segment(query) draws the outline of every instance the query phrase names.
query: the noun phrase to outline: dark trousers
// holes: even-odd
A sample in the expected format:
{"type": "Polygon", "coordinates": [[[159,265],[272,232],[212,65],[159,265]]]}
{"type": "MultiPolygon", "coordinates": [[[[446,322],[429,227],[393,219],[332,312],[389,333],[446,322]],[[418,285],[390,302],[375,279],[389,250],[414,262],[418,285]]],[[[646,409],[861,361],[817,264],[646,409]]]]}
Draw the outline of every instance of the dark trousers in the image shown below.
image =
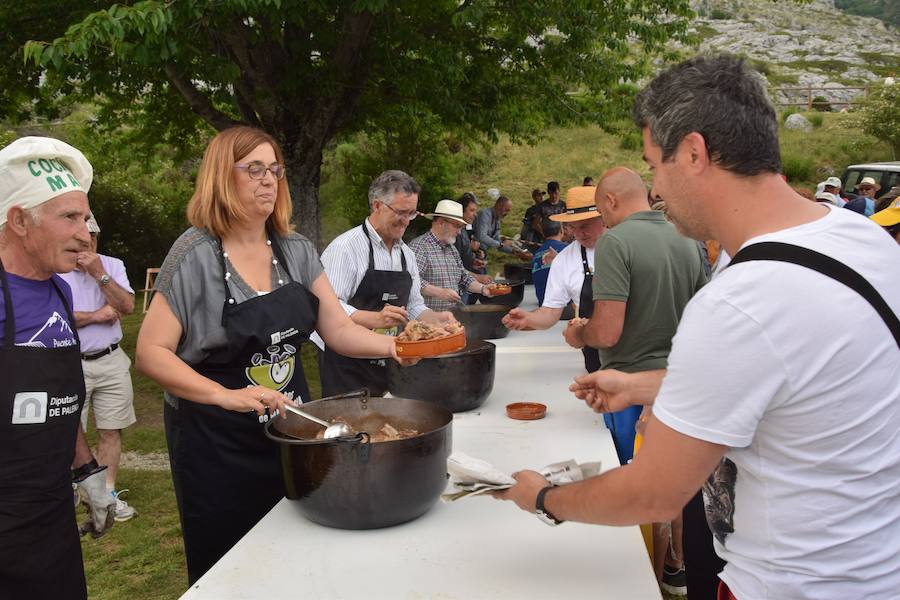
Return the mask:
{"type": "Polygon", "coordinates": [[[713,544],[713,537],[706,520],[702,492],[698,491],[683,509],[683,536],[684,560],[687,580],[688,596],[690,600],[716,600],[719,581],[718,575],[726,564],[715,552],[713,544]]]}

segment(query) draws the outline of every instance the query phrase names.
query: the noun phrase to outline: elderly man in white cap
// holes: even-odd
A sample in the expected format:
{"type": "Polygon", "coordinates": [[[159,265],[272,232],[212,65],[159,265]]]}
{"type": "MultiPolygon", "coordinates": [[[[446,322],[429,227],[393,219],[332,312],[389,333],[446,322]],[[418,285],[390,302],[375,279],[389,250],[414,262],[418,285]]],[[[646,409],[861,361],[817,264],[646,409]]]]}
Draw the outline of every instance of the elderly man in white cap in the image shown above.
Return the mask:
{"type": "Polygon", "coordinates": [[[834,176],[829,176],[823,183],[823,191],[833,194],[838,197],[845,201],[846,200],[841,193],[842,183],[838,177],[834,176]]]}
{"type": "Polygon", "coordinates": [[[74,270],[80,255],[89,249],[90,239],[86,223],[89,213],[87,192],[92,181],[92,167],[79,150],[53,138],[23,137],[0,150],[0,338],[0,561],[0,588],[7,598],[86,598],[86,585],[71,493],[74,481],[92,517],[81,529],[100,536],[114,523],[115,501],[106,491],[104,468],[97,465],[83,436],[79,418],[85,394],[80,352],[69,286],[56,273],[74,270]]]}
{"type": "Polygon", "coordinates": [[[460,203],[447,199],[439,201],[434,212],[424,216],[433,221],[431,230],[409,242],[410,247],[415,254],[421,282],[421,290],[426,306],[435,311],[448,310],[460,302],[460,292],[463,290],[491,297],[490,287],[476,280],[473,274],[465,270],[458,251],[453,243],[467,223],[463,217],[463,209],[460,203]]]}
{"type": "Polygon", "coordinates": [[[92,214],[87,223],[90,239],[90,247],[78,256],[76,269],[60,276],[69,284],[72,291],[75,322],[81,342],[81,356],[86,388],[85,400],[82,412],[82,426],[87,429],[88,410],[92,405],[98,434],[98,458],[107,468],[105,475],[107,490],[116,501],[116,521],[127,521],[137,513],[120,495],[127,490],[116,491],[116,478],[121,455],[121,430],[136,422],[133,404],[133,389],[129,370],[132,361],[118,345],[122,338],[120,316],[134,311],[134,292],[130,285],[124,263],[120,259],[96,253],[100,227],[92,214]]]}

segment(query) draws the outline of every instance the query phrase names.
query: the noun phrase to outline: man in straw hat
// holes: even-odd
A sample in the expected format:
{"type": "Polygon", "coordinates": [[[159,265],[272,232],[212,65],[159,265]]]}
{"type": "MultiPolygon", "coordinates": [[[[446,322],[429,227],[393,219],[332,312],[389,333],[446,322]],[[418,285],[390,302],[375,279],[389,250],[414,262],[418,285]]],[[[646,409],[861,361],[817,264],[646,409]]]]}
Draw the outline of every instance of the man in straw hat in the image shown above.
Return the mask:
{"type": "MultiPolygon", "coordinates": [[[[580,317],[589,319],[593,309],[592,285],[594,266],[594,246],[605,230],[605,225],[594,202],[594,186],[573,187],[567,191],[565,212],[549,216],[552,221],[569,224],[577,243],[571,243],[556,255],[551,264],[542,306],[533,311],[525,311],[520,308],[514,308],[504,317],[503,322],[509,329],[518,330],[534,329],[539,330],[547,329],[559,321],[565,307],[571,302],[577,303],[580,317]]],[[[600,368],[599,354],[595,348],[582,348],[585,367],[590,373],[600,368]]]]}
{"type": "Polygon", "coordinates": [[[855,188],[858,193],[858,196],[844,205],[843,207],[870,218],[875,212],[875,201],[877,192],[882,188],[873,177],[868,176],[862,178],[855,188]]]}
{"type": "Polygon", "coordinates": [[[93,169],[80,151],[56,139],[41,137],[23,137],[0,150],[0,340],[0,562],[0,590],[9,598],[86,598],[86,586],[72,494],[73,481],[92,518],[81,527],[98,537],[114,524],[115,501],[106,491],[104,467],[98,466],[84,438],[79,419],[86,392],[69,286],[57,274],[75,269],[79,255],[89,248],[87,193],[92,179],[93,169]]]}
{"type": "Polygon", "coordinates": [[[427,307],[435,311],[451,310],[460,300],[460,292],[464,290],[490,297],[490,288],[477,280],[474,275],[465,269],[457,249],[454,244],[462,229],[468,224],[463,217],[463,208],[460,203],[446,199],[438,202],[434,212],[423,216],[433,221],[430,231],[410,241],[410,247],[415,254],[421,282],[421,292],[427,307]]]}
{"type": "MultiPolygon", "coordinates": [[[[499,495],[548,518],[620,526],[672,518],[701,490],[717,554],[728,562],[719,576],[718,598],[789,598],[793,599],[896,598],[900,585],[900,393],[896,369],[900,361],[900,282],[891,266],[900,263],[900,247],[868,219],[800,197],[782,180],[777,114],[759,77],[743,59],[726,55],[700,55],[663,71],[636,97],[633,118],[643,134],[644,156],[653,174],[653,192],[666,200],[670,217],[681,232],[697,240],[716,239],[734,260],[692,299],[680,321],[667,368],[641,372],[603,370],[578,378],[570,389],[597,411],[608,411],[635,404],[653,404],[640,452],[631,464],[582,482],[553,488],[533,470],[515,474],[519,484],[499,495]]],[[[691,554],[686,549],[689,596],[694,599],[691,554]]]]}

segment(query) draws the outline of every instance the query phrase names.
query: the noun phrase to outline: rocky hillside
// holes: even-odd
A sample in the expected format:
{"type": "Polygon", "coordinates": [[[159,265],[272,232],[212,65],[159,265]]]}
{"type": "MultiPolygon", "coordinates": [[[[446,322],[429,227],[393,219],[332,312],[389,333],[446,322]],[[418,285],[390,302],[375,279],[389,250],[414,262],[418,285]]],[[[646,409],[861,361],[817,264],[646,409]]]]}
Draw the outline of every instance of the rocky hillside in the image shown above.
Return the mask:
{"type": "Polygon", "coordinates": [[[692,4],[699,17],[693,22],[693,30],[702,50],[730,52],[747,56],[758,70],[768,78],[776,102],[806,102],[809,92],[780,89],[790,87],[813,88],[812,96],[824,96],[837,110],[865,91],[844,88],[881,85],[886,77],[900,76],[900,32],[877,19],[849,15],[836,8],[833,0],[816,0],[806,3],[764,0],[698,0],[692,4]]]}

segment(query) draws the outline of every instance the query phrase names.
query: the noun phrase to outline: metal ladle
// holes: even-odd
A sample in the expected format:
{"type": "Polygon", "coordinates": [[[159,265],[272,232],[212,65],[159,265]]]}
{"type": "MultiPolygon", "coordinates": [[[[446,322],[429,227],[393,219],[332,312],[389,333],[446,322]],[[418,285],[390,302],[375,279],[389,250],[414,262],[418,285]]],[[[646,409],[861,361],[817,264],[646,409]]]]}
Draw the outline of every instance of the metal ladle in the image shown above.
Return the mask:
{"type": "Polygon", "coordinates": [[[337,422],[330,422],[311,415],[304,411],[289,403],[285,403],[285,409],[288,411],[305,418],[318,424],[325,427],[324,439],[331,439],[348,436],[353,436],[356,434],[352,428],[345,423],[337,422]]]}

